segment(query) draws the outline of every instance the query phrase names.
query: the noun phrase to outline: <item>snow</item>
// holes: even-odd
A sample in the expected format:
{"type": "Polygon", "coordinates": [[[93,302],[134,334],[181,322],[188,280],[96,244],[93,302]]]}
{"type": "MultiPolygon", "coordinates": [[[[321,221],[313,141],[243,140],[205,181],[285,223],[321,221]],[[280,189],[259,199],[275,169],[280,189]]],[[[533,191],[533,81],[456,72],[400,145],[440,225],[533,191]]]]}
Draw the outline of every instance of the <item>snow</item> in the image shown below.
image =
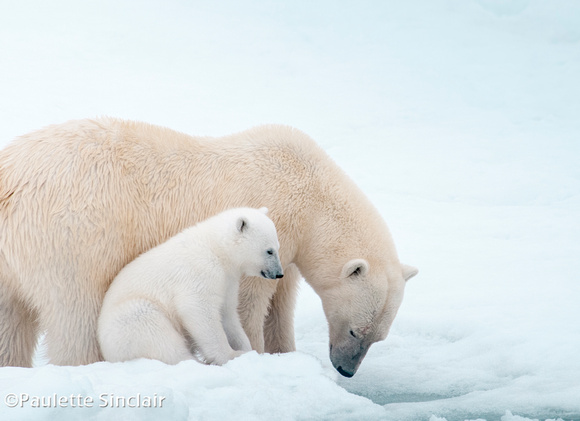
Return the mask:
{"type": "Polygon", "coordinates": [[[285,355],[247,354],[219,368],[187,362],[172,367],[147,359],[119,364],[100,363],[81,367],[54,367],[39,352],[35,369],[0,368],[0,419],[206,419],[248,419],[515,420],[580,419],[580,284],[578,280],[580,245],[580,4],[571,0],[418,0],[413,2],[343,1],[130,1],[25,1],[0,2],[0,145],[37,128],[71,119],[107,115],[150,122],[197,135],[223,135],[265,123],[288,123],[310,134],[366,192],[390,225],[402,261],[419,267],[421,273],[409,282],[403,304],[387,339],[372,346],[358,373],[349,380],[335,373],[328,359],[328,330],[319,299],[306,283],[301,288],[295,321],[298,352],[285,355]],[[99,395],[131,396],[165,397],[161,408],[101,408],[99,395]],[[70,404],[35,409],[31,398],[56,395],[70,404]],[[71,395],[94,401],[91,407],[71,407],[71,395]],[[23,407],[8,407],[13,392],[23,407]]]}
{"type": "Polygon", "coordinates": [[[3,419],[35,419],[40,414],[47,419],[74,419],[86,417],[107,420],[112,416],[139,419],[228,419],[235,415],[237,420],[272,419],[272,414],[276,414],[276,419],[285,420],[328,417],[335,419],[347,419],[352,413],[370,420],[385,414],[383,409],[364,398],[347,392],[335,383],[324,371],[319,362],[314,357],[298,352],[286,355],[260,355],[252,351],[222,367],[202,365],[191,360],[172,366],[150,360],[138,360],[125,363],[101,363],[79,367],[58,367],[47,365],[33,369],[5,368],[0,373],[3,381],[17,379],[8,389],[17,395],[15,408],[3,409],[3,419]],[[33,407],[33,396],[52,397],[55,392],[65,400],[67,406],[53,405],[47,400],[47,408],[33,407]],[[151,398],[151,407],[146,407],[146,397],[151,398]],[[21,394],[30,396],[27,401],[21,394]],[[125,398],[124,403],[116,398],[125,398]]]}

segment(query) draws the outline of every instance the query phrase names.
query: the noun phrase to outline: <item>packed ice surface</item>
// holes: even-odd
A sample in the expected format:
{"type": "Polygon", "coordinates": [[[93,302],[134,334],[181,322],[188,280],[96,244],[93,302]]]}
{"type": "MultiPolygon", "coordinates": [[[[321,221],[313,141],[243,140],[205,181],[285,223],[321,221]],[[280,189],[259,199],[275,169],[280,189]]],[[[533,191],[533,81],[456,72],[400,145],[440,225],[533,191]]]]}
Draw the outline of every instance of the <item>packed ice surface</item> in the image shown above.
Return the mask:
{"type": "Polygon", "coordinates": [[[40,348],[35,369],[0,368],[0,419],[109,419],[114,416],[138,419],[297,419],[472,420],[580,419],[580,283],[578,278],[580,247],[580,6],[576,1],[504,0],[438,0],[407,2],[206,1],[44,2],[23,1],[0,4],[0,144],[5,145],[15,137],[48,124],[101,115],[147,121],[197,135],[222,135],[264,123],[288,123],[310,134],[364,190],[389,223],[401,260],[421,269],[407,286],[405,299],[386,341],[373,345],[356,376],[350,379],[339,377],[328,360],[328,330],[319,299],[305,282],[301,287],[295,321],[298,352],[285,355],[248,354],[219,368],[188,362],[174,366],[143,360],[119,364],[100,363],[82,367],[48,366],[40,348]],[[102,408],[100,396],[128,398],[165,397],[161,408],[102,408]],[[92,406],[32,408],[33,397],[55,397],[71,402],[72,397],[94,400],[92,406]]]}

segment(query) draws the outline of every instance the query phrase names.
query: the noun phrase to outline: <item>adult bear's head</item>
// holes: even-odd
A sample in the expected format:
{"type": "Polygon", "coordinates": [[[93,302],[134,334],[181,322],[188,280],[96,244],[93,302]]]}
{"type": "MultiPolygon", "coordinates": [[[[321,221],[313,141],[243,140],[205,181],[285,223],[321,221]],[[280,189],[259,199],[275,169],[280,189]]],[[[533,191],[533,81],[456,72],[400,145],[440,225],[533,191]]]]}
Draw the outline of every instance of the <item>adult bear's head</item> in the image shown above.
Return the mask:
{"type": "Polygon", "coordinates": [[[346,377],[352,377],[358,369],[370,346],[374,343],[385,339],[403,298],[404,282],[417,273],[417,269],[402,264],[400,274],[393,273],[388,282],[380,278],[385,276],[380,270],[374,270],[365,259],[354,259],[349,261],[344,265],[340,275],[341,284],[326,293],[327,298],[324,307],[329,322],[330,350],[330,358],[333,365],[340,374],[346,377]]]}
{"type": "Polygon", "coordinates": [[[304,232],[303,246],[295,262],[306,280],[320,296],[329,327],[329,338],[330,358],[337,371],[344,376],[351,377],[355,374],[371,345],[386,338],[403,298],[406,281],[418,273],[416,268],[400,263],[389,231],[381,216],[361,193],[351,188],[352,196],[339,201],[340,195],[330,198],[311,214],[307,228],[304,232]]]}

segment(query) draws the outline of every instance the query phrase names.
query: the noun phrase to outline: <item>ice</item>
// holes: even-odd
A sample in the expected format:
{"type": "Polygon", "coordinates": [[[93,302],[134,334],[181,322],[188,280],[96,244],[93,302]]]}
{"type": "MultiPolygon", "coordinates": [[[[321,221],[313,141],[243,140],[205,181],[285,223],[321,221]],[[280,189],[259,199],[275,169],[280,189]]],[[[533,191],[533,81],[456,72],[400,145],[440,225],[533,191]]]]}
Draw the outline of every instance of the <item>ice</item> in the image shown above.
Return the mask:
{"type": "Polygon", "coordinates": [[[72,119],[107,115],[150,122],[197,135],[223,135],[264,123],[290,124],[310,134],[364,190],[383,215],[392,231],[402,261],[419,267],[420,274],[409,281],[404,301],[387,340],[372,346],[358,373],[350,380],[337,375],[328,359],[328,328],[318,297],[305,282],[301,287],[295,319],[298,352],[285,355],[247,354],[219,368],[188,362],[171,367],[147,359],[120,364],[100,363],[82,367],[54,367],[39,352],[34,369],[0,368],[0,419],[217,419],[480,420],[580,420],[580,281],[580,117],[580,4],[572,0],[418,0],[414,2],[278,1],[89,1],[58,0],[3,2],[0,14],[0,146],[31,130],[72,119]],[[42,397],[79,395],[94,399],[93,407],[34,407],[8,408],[6,398],[11,393],[42,397]],[[165,396],[163,408],[99,408],[99,394],[119,396],[165,396]]]}
{"type": "MultiPolygon", "coordinates": [[[[34,369],[8,368],[0,370],[0,391],[5,397],[14,392],[18,398],[15,402],[23,407],[8,408],[4,402],[0,409],[1,419],[32,419],[39,415],[52,419],[86,418],[107,419],[133,416],[137,419],[192,419],[223,420],[235,415],[237,419],[280,419],[284,420],[318,418],[347,419],[353,415],[371,419],[384,417],[385,409],[365,398],[349,393],[336,384],[334,372],[327,372],[316,358],[300,352],[283,355],[261,355],[253,351],[221,367],[204,365],[189,360],[172,367],[153,360],[138,360],[125,363],[101,363],[79,367],[60,367],[44,365],[34,369]],[[65,398],[67,407],[32,407],[34,396],[51,397],[56,393],[59,398],[65,398]],[[92,398],[92,402],[86,402],[86,398],[92,398]],[[22,394],[29,396],[26,401],[22,394]]],[[[44,405],[51,406],[50,401],[45,400],[44,405]]]]}

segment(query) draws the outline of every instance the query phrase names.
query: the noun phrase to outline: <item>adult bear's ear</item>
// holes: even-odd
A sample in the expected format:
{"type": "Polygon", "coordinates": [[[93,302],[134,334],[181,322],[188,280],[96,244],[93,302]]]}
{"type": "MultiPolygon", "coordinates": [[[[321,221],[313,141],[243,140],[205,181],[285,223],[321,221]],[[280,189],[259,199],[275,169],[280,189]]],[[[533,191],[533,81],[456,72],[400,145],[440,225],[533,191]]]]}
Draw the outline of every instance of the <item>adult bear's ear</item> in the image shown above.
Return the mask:
{"type": "Polygon", "coordinates": [[[260,210],[258,211],[260,211],[264,214],[267,215],[268,211],[268,208],[266,207],[262,207],[258,209],[260,210]]]}
{"type": "Polygon", "coordinates": [[[341,277],[346,279],[347,278],[353,278],[364,275],[369,271],[369,265],[367,261],[363,259],[353,259],[346,263],[343,268],[341,273],[341,277]]]}
{"type": "Polygon", "coordinates": [[[237,228],[238,232],[243,233],[246,229],[247,231],[248,225],[247,221],[244,217],[240,217],[237,221],[237,228]]]}
{"type": "Polygon", "coordinates": [[[418,269],[412,266],[404,264],[401,264],[402,273],[405,280],[406,281],[407,281],[418,273],[418,269]]]}

